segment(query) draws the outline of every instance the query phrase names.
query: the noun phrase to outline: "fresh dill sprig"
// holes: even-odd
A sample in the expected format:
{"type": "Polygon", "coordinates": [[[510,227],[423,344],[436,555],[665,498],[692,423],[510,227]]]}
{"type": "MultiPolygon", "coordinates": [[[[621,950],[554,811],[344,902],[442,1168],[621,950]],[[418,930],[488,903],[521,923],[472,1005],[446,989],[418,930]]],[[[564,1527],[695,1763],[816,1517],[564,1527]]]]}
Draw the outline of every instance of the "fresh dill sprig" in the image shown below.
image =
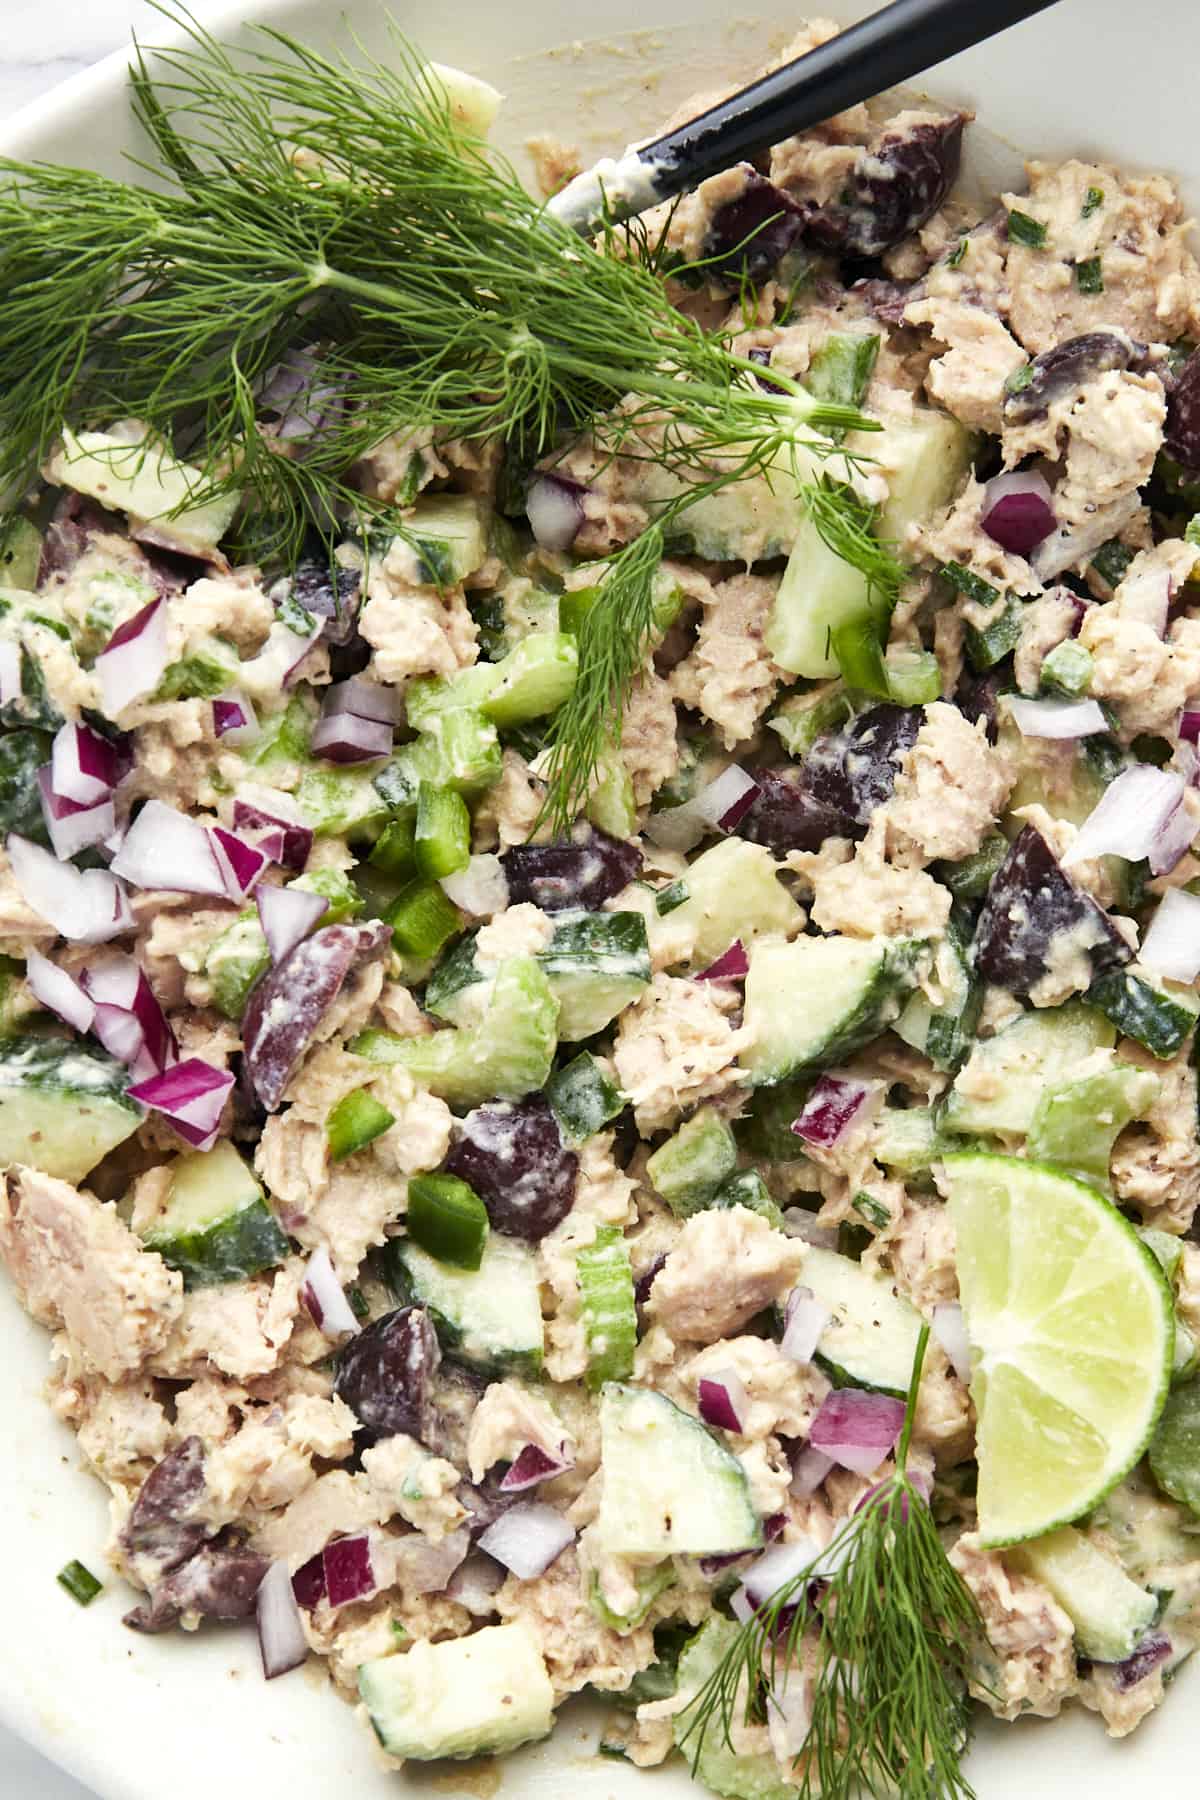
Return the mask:
{"type": "Polygon", "coordinates": [[[875,510],[859,496],[851,485],[826,472],[802,488],[802,501],[822,540],[830,550],[861,573],[866,579],[874,610],[884,619],[890,617],[905,572],[888,544],[873,534],[875,510]]]}
{"type": "MultiPolygon", "coordinates": [[[[203,497],[234,490],[247,494],[237,549],[259,560],[294,565],[315,525],[327,538],[403,526],[358,491],[354,465],[389,434],[433,427],[442,437],[506,443],[527,464],[586,431],[605,455],[653,454],[681,477],[679,509],[767,464],[798,429],[876,428],[851,409],[819,405],[783,376],[766,392],[727,338],[676,311],[663,289],[658,250],[619,256],[581,240],[526,192],[510,165],[456,122],[440,81],[397,31],[390,65],[357,52],[328,58],[271,29],[258,27],[235,55],[179,7],[159,8],[185,31],[183,46],[138,53],[132,73],[134,108],[152,147],[145,187],[82,170],[0,161],[0,490],[23,492],[64,426],[100,429],[131,415],[202,470],[203,497]],[[261,416],[273,372],[303,356],[313,370],[294,407],[322,418],[301,445],[283,445],[261,416]]],[[[561,821],[586,789],[585,759],[611,730],[645,641],[652,537],[615,557],[583,655],[572,717],[588,728],[561,760],[553,807],[561,821]]],[[[810,434],[805,445],[818,458],[834,445],[810,434]]]]}
{"type": "Polygon", "coordinates": [[[971,1734],[967,1682],[973,1647],[982,1629],[975,1600],[949,1562],[926,1501],[906,1470],[928,1330],[921,1327],[894,1474],[873,1491],[818,1559],[781,1589],[742,1627],[730,1651],[684,1711],[695,1772],[706,1732],[717,1728],[731,1748],[730,1728],[740,1702],[748,1719],[759,1716],[764,1683],[779,1693],[789,1678],[800,1681],[802,1644],[813,1658],[811,1726],[796,1765],[800,1800],[849,1800],[856,1795],[896,1796],[903,1800],[973,1800],[960,1764],[971,1734]]]}

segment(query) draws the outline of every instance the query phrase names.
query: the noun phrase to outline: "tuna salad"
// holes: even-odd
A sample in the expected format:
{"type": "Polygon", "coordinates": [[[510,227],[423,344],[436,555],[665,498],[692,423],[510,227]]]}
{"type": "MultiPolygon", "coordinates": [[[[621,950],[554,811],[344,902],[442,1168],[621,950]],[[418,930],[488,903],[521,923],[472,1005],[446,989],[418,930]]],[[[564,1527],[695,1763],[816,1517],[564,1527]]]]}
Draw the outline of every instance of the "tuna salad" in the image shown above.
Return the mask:
{"type": "MultiPolygon", "coordinates": [[[[146,309],[144,364],[97,323],[6,527],[0,609],[0,1263],[50,1342],[49,1403],[111,1499],[111,1536],[59,1577],[80,1602],[117,1577],[137,1591],[124,1625],[143,1634],[256,1622],[268,1679],[317,1656],[391,1762],[500,1754],[547,1735],[572,1695],[605,1703],[599,1751],[645,1768],[675,1758],[727,1800],[866,1792],[965,1796],[971,1720],[1090,1710],[1119,1738],[1154,1711],[1200,1639],[1200,1161],[1196,1065],[1200,923],[1200,282],[1172,181],[1083,160],[1030,164],[1022,188],[974,205],[957,187],[967,115],[930,105],[856,107],[561,260],[605,331],[613,388],[561,376],[548,432],[497,423],[475,276],[471,372],[430,339],[418,371],[355,245],[349,175],[398,234],[402,183],[348,137],[313,146],[290,124],[277,183],[323,213],[322,298],[296,284],[259,338],[202,337],[203,376],[154,348],[190,265],[131,260],[111,290],[112,320],[146,309]],[[254,352],[224,404],[194,405],[191,386],[254,352]]],[[[436,157],[461,159],[463,209],[493,176],[483,136],[500,98],[473,77],[413,65],[409,106],[436,157]]],[[[244,171],[204,176],[141,74],[138,99],[189,218],[251,188],[244,171]]],[[[567,358],[512,316],[494,389],[514,409],[567,358]]],[[[547,194],[579,170],[568,144],[537,141],[547,194]]],[[[259,70],[264,119],[295,55],[259,70]]],[[[834,34],[813,22],[787,56],[834,34]]]]}

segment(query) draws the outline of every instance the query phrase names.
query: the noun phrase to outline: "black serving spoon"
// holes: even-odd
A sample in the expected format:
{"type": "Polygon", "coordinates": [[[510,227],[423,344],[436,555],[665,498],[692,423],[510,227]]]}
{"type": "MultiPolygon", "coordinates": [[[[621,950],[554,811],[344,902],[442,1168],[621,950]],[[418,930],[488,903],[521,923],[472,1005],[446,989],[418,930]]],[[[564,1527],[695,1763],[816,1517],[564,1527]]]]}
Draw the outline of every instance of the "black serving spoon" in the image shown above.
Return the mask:
{"type": "Polygon", "coordinates": [[[1056,0],[896,0],[890,5],[726,99],[697,118],[614,161],[606,160],[580,175],[549,202],[549,211],[581,232],[590,232],[606,217],[615,222],[634,215],[742,161],[748,161],[772,145],[904,81],[1052,5],[1056,0]]]}

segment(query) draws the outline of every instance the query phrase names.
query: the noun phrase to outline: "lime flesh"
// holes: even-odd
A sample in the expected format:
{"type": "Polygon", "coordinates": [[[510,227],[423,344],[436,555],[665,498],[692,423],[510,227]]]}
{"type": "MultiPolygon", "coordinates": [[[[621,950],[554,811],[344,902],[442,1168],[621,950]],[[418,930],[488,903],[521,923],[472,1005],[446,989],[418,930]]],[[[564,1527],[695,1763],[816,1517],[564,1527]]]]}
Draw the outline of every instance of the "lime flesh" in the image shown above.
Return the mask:
{"type": "Polygon", "coordinates": [[[956,1234],[959,1286],[971,1345],[972,1395],[977,1409],[978,1513],[981,1542],[993,1548],[1035,1537],[1088,1512],[1137,1461],[1150,1439],[1168,1390],[1175,1345],[1172,1299],[1157,1261],[1116,1209],[1094,1189],[1042,1164],[996,1155],[963,1152],[945,1157],[947,1199],[956,1234]]]}

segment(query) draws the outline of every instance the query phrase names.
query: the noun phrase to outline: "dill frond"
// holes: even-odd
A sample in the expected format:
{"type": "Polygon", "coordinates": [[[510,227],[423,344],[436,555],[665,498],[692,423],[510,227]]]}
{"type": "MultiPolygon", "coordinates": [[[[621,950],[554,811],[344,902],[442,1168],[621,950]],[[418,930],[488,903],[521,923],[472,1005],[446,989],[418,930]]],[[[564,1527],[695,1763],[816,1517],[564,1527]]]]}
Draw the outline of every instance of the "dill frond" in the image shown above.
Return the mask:
{"type": "Polygon", "coordinates": [[[919,1337],[895,1473],[872,1493],[817,1559],[781,1589],[743,1626],[725,1658],[681,1715],[690,1720],[684,1739],[696,1767],[707,1731],[720,1730],[727,1744],[739,1702],[749,1718],[765,1683],[782,1687],[799,1668],[802,1641],[815,1648],[812,1724],[796,1765],[800,1800],[849,1800],[858,1795],[899,1797],[903,1800],[974,1800],[960,1763],[971,1737],[967,1677],[982,1626],[974,1599],[950,1563],[928,1506],[907,1473],[907,1457],[929,1327],[919,1337]],[[809,1592],[819,1582],[819,1599],[809,1592]]]}

